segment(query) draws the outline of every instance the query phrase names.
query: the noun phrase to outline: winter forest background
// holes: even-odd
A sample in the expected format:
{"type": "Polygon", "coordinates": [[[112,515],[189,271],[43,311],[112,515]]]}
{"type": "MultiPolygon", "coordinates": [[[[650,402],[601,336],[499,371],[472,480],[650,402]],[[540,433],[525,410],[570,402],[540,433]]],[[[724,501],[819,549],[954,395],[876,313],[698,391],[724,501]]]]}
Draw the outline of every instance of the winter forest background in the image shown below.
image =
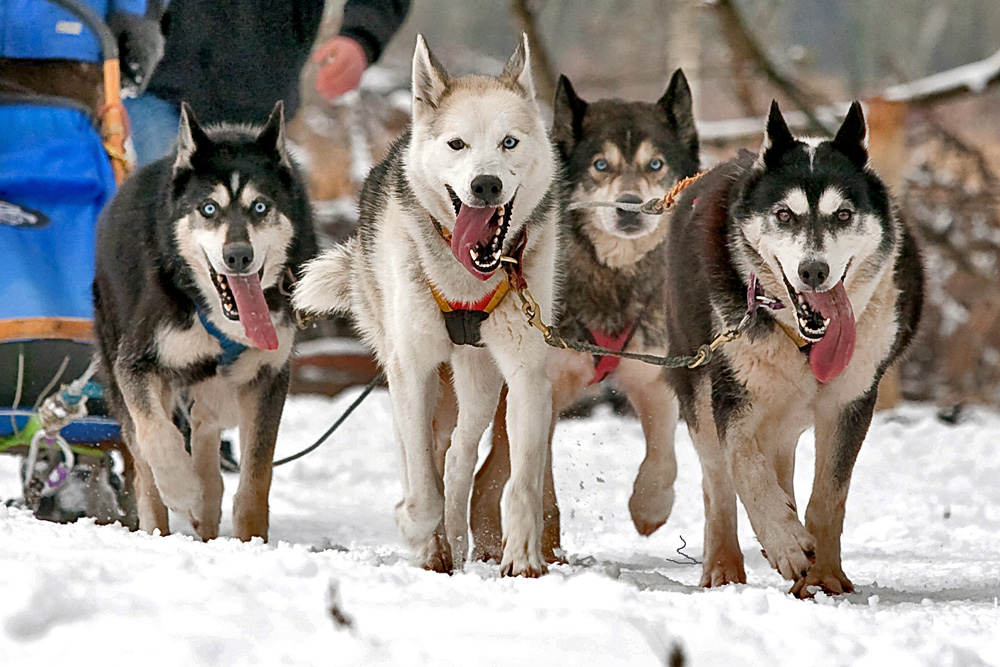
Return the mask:
{"type": "MultiPolygon", "coordinates": [[[[874,166],[889,183],[925,243],[930,284],[922,341],[881,392],[890,405],[902,397],[931,401],[949,410],[970,403],[997,404],[1000,399],[1000,178],[1000,4],[994,0],[729,0],[512,0],[508,2],[415,0],[408,19],[377,66],[366,75],[362,98],[337,107],[318,103],[310,85],[311,67],[303,72],[304,99],[310,100],[293,135],[308,147],[312,141],[326,146],[315,152],[314,196],[342,204],[328,206],[331,239],[348,232],[353,202],[366,168],[349,136],[360,115],[366,127],[373,161],[405,124],[410,60],[416,33],[422,33],[453,74],[499,71],[521,29],[531,37],[539,98],[550,106],[558,74],[566,74],[584,99],[615,97],[652,101],[662,95],[672,70],[682,66],[692,86],[706,166],[733,155],[738,148],[758,149],[767,106],[776,97],[802,134],[834,129],[851,99],[867,102],[874,166]],[[350,155],[353,172],[342,166],[350,155]]],[[[336,30],[340,2],[331,0],[324,34],[336,30]]]]}

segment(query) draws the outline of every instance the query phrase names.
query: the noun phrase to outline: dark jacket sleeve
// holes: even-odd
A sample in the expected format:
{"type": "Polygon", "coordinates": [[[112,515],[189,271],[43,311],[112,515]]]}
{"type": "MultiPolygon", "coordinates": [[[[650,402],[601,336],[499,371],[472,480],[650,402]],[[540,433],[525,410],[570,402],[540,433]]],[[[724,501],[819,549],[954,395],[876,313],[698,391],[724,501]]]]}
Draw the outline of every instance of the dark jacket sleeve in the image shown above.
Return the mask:
{"type": "Polygon", "coordinates": [[[376,62],[386,46],[405,19],[410,6],[410,0],[347,0],[344,7],[340,33],[357,41],[363,48],[368,58],[369,65],[376,62]]]}

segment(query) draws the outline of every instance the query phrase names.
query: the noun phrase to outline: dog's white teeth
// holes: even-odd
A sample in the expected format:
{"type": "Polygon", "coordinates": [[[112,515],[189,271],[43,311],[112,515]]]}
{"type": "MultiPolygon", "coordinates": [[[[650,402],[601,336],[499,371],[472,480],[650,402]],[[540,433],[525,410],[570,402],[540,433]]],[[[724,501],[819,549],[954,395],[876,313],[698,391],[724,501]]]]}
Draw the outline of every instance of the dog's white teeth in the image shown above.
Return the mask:
{"type": "Polygon", "coordinates": [[[829,318],[824,318],[824,329],[828,327],[831,321],[831,319],[829,318]]]}

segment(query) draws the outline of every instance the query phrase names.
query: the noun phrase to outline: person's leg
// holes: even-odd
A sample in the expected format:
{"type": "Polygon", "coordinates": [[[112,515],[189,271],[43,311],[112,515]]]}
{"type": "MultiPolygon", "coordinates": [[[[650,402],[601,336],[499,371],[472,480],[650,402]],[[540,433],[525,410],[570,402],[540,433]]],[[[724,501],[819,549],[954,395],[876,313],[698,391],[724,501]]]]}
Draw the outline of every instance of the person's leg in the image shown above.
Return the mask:
{"type": "Polygon", "coordinates": [[[125,98],[123,102],[130,120],[131,134],[137,158],[137,167],[142,167],[163,157],[169,153],[177,135],[179,124],[179,108],[173,104],[150,94],[145,94],[137,98],[125,98]]]}

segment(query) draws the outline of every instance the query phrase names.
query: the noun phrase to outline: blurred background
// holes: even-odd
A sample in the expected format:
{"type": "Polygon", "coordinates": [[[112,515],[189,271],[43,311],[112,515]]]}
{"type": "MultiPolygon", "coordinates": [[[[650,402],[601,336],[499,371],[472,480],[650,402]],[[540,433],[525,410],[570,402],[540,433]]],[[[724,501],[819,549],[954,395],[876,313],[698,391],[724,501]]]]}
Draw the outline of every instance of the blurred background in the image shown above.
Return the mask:
{"type": "MultiPolygon", "coordinates": [[[[499,73],[522,30],[530,36],[540,103],[550,106],[558,74],[566,74],[584,100],[612,97],[652,101],[661,96],[674,69],[682,66],[693,89],[706,167],[742,148],[758,149],[765,110],[777,98],[795,131],[817,135],[836,128],[851,99],[863,99],[870,125],[873,167],[890,183],[905,215],[923,239],[930,280],[922,334],[898,376],[882,393],[890,403],[902,397],[937,402],[946,416],[967,403],[997,404],[1000,399],[1000,218],[997,195],[1000,190],[1000,2],[996,0],[548,0],[415,0],[407,21],[377,65],[366,72],[361,91],[334,105],[316,99],[309,66],[303,73],[303,105],[291,132],[307,158],[326,242],[341,238],[352,229],[356,196],[365,173],[408,122],[410,60],[416,35],[421,32],[450,73],[499,73]]],[[[331,391],[355,377],[343,371],[344,354],[328,341],[347,331],[341,322],[312,333],[328,342],[304,347],[296,380],[297,389],[331,391]]],[[[341,2],[330,0],[321,39],[336,32],[341,2]]]]}

